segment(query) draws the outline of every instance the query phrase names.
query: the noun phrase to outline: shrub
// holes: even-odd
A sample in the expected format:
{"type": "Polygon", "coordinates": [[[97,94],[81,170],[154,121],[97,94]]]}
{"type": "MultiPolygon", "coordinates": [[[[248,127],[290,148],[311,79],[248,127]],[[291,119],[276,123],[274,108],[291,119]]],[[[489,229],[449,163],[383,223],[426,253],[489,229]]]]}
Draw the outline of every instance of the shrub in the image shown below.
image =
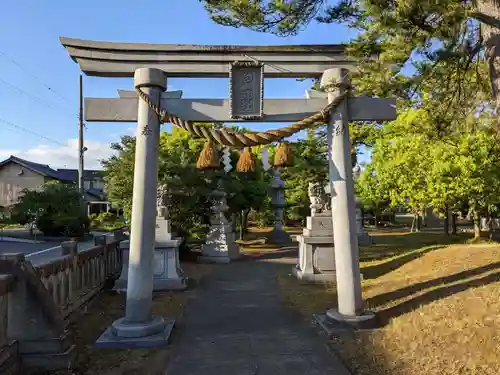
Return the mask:
{"type": "Polygon", "coordinates": [[[98,216],[100,214],[95,213],[88,215],[88,218],[91,223],[99,221],[98,216]]]}
{"type": "Polygon", "coordinates": [[[12,215],[13,219],[22,224],[36,225],[38,229],[46,235],[55,236],[73,236],[78,237],[83,235],[88,232],[89,224],[89,220],[85,214],[83,202],[78,192],[74,186],[60,183],[61,182],[51,181],[43,185],[39,191],[34,191],[25,190],[18,203],[13,206],[12,215]]]}
{"type": "Polygon", "coordinates": [[[108,224],[117,221],[117,215],[113,213],[107,212],[101,212],[97,217],[97,221],[98,221],[101,223],[108,224]]]}

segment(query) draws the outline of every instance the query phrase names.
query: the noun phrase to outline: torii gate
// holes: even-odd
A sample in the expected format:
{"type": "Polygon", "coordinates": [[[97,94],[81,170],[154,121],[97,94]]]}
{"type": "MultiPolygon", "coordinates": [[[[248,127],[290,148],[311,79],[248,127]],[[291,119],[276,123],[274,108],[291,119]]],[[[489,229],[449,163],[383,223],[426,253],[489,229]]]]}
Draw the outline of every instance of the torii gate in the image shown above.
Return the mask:
{"type": "MultiPolygon", "coordinates": [[[[121,91],[120,98],[85,98],[85,120],[91,122],[137,122],[137,131],[131,231],[129,279],[125,317],[115,321],[109,331],[107,341],[122,346],[127,342],[136,347],[163,343],[171,330],[161,317],[153,317],[151,311],[155,222],[155,205],[158,167],[159,119],[152,106],[156,104],[168,112],[184,120],[195,122],[234,122],[238,121],[283,122],[299,121],[318,112],[345,93],[348,84],[347,71],[357,63],[344,55],[344,45],[248,46],[159,45],[135,43],[113,43],[61,38],[61,42],[84,73],[91,76],[114,77],[134,77],[134,86],[150,98],[150,104],[139,98],[135,92],[121,91]],[[181,99],[181,92],[164,93],[167,87],[167,77],[225,77],[231,77],[230,99],[181,99]],[[321,78],[321,85],[328,93],[311,92],[306,99],[263,99],[264,78],[321,78]],[[243,90],[235,85],[251,75],[256,78],[243,90]]],[[[363,322],[373,315],[363,311],[355,217],[354,187],[350,157],[349,121],[382,121],[396,119],[395,100],[369,97],[349,97],[332,109],[328,125],[329,171],[332,188],[332,208],[338,300],[338,309],[326,312],[330,318],[347,322],[363,322]]]]}

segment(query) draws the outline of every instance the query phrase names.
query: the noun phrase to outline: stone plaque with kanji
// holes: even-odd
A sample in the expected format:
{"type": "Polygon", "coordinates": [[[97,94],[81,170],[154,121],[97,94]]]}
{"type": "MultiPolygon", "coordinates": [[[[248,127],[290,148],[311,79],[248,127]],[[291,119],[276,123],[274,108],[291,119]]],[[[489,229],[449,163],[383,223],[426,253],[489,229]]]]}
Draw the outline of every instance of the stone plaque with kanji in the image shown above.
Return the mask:
{"type": "Polygon", "coordinates": [[[247,61],[242,62],[238,61],[231,64],[230,69],[230,114],[232,119],[246,119],[251,120],[262,119],[263,115],[263,65],[259,63],[247,61]]]}

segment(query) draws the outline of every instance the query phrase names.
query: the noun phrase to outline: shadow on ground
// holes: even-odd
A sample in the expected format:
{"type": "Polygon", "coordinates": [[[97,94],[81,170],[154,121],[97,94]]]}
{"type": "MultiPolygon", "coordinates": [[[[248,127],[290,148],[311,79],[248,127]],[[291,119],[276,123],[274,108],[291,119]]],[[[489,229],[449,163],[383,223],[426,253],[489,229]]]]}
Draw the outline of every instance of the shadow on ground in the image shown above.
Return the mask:
{"type": "Polygon", "coordinates": [[[399,304],[377,312],[378,319],[382,325],[386,325],[394,318],[411,312],[433,302],[473,288],[479,287],[500,281],[500,272],[490,273],[485,276],[466,281],[465,280],[496,270],[500,270],[500,262],[490,264],[465,271],[419,283],[387,293],[380,294],[366,300],[367,305],[375,307],[386,305],[388,303],[416,295],[416,296],[399,304]],[[423,291],[432,288],[436,288],[422,294],[418,294],[423,291]]]}
{"type": "Polygon", "coordinates": [[[430,246],[426,248],[413,251],[400,256],[398,256],[388,261],[374,265],[367,266],[361,267],[361,271],[365,279],[375,279],[383,275],[393,271],[418,258],[424,255],[429,252],[441,249],[447,246],[443,245],[436,245],[434,246],[430,246]]]}
{"type": "Polygon", "coordinates": [[[423,247],[432,246],[442,246],[454,244],[465,243],[468,239],[473,238],[471,234],[465,233],[451,236],[446,236],[441,233],[428,232],[412,233],[399,233],[386,233],[372,236],[374,243],[369,246],[361,246],[359,250],[361,262],[376,261],[394,257],[417,250],[422,250],[423,247]]]}
{"type": "MultiPolygon", "coordinates": [[[[474,353],[475,357],[468,362],[462,360],[458,352],[469,344],[468,351],[472,353],[474,344],[446,343],[445,334],[453,336],[455,327],[462,327],[465,331],[456,332],[454,340],[467,339],[490,343],[499,336],[486,328],[494,329],[492,321],[482,321],[484,315],[487,319],[495,315],[495,295],[493,290],[500,280],[500,262],[486,263],[495,257],[494,253],[481,255],[483,250],[467,251],[469,245],[455,247],[460,253],[454,261],[463,260],[464,271],[446,274],[446,263],[434,263],[441,271],[431,270],[436,257],[433,253],[427,260],[419,260],[427,270],[412,266],[408,268],[410,274],[395,273],[392,286],[390,273],[432,252],[442,250],[452,244],[465,244],[471,235],[446,236],[441,233],[424,232],[415,234],[387,233],[373,236],[377,244],[359,249],[362,262],[362,271],[366,279],[373,279],[363,284],[367,307],[375,310],[381,327],[376,331],[341,332],[329,341],[333,349],[338,352],[353,375],[414,375],[423,373],[427,375],[476,374],[497,374],[498,362],[488,357],[483,359],[480,348],[474,353]],[[483,295],[482,310],[488,304],[488,311],[483,310],[457,317],[453,315],[464,304],[474,303],[476,296],[483,295]],[[472,262],[480,262],[484,255],[484,265],[478,264],[475,269],[472,262]],[[414,284],[402,287],[403,282],[398,277],[414,284]],[[445,353],[449,350],[457,350],[448,357],[445,353]],[[417,352],[416,343],[424,346],[417,352]],[[474,372],[477,366],[486,371],[474,372]],[[445,299],[459,294],[455,299],[445,299]],[[454,325],[455,318],[461,322],[454,325]],[[457,349],[448,349],[453,344],[457,349]],[[375,279],[385,275],[380,281],[375,279]]],[[[308,322],[312,314],[336,307],[336,290],[334,285],[303,284],[291,276],[289,265],[276,268],[285,304],[300,311],[308,322]]],[[[283,255],[266,254],[264,258],[271,262],[280,261],[283,255]]],[[[280,249],[281,254],[287,253],[280,249]]]]}

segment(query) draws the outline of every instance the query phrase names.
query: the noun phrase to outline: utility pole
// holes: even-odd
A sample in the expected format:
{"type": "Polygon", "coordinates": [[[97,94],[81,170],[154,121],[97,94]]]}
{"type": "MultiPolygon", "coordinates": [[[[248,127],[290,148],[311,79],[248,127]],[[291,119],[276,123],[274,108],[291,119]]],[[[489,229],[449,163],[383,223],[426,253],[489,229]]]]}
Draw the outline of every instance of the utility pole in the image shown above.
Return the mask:
{"type": "MultiPolygon", "coordinates": [[[[84,182],[84,151],[85,151],[83,143],[83,126],[84,128],[83,119],[83,77],[80,73],[79,82],[79,115],[78,138],[78,154],[79,158],[78,173],[78,190],[83,201],[85,201],[84,182]]],[[[85,204],[84,209],[85,211],[85,204]]]]}

